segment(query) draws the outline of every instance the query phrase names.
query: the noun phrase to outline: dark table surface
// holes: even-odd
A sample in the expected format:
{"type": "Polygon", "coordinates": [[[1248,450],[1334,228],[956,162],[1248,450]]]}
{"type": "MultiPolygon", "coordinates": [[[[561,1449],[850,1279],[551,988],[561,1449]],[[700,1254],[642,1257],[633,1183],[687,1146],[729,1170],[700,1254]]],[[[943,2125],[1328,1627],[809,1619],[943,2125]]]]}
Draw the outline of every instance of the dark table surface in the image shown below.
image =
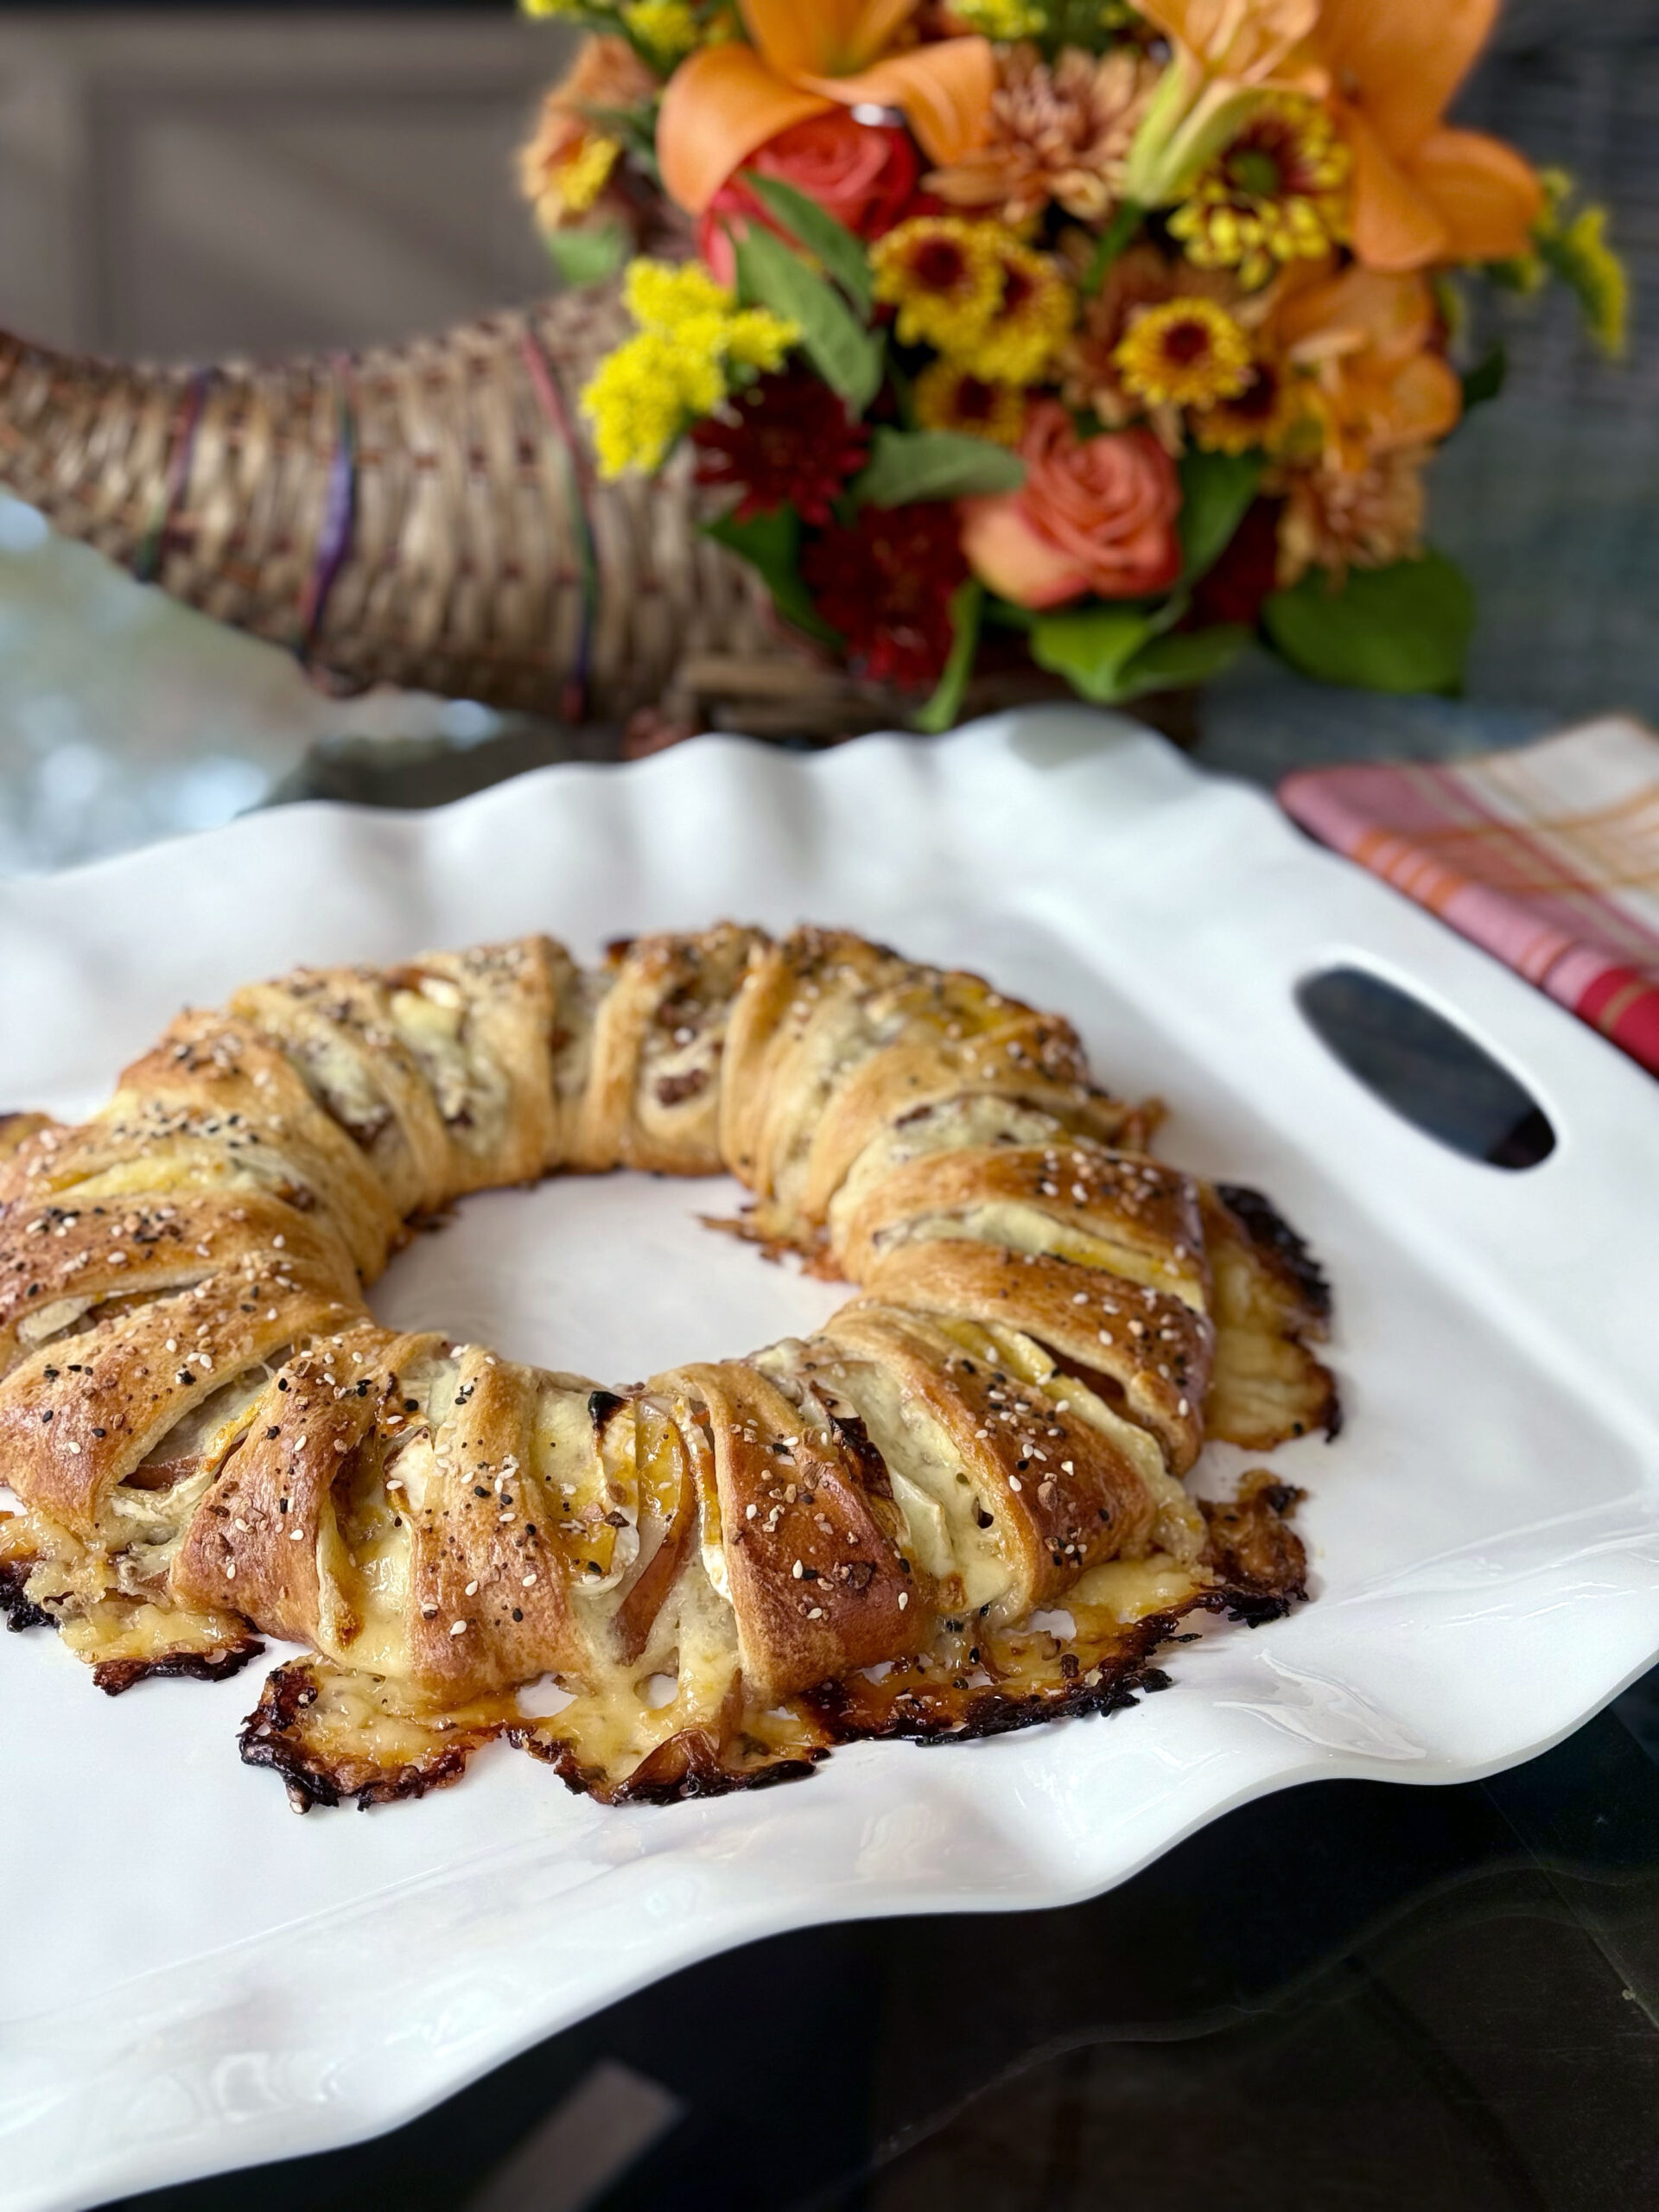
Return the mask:
{"type": "MultiPolygon", "coordinates": [[[[1197,2195],[1249,2212],[1630,2212],[1659,2203],[1659,1669],[1551,1752],[1489,1781],[1443,1788],[1328,1782],[1291,1789],[1220,1819],[1109,1895],[1066,1910],[836,1925],[762,1942],[677,1975],[537,2047],[401,2131],[359,2147],[126,2200],[130,2212],[1143,2212],[1197,2195]]],[[[468,748],[326,748],[287,789],[396,805],[433,804],[550,757],[533,736],[468,748]]],[[[1406,1014],[1392,1039],[1392,1062],[1412,1109],[1465,1149],[1513,1150],[1516,1100],[1475,1083],[1406,1014]]],[[[1466,751],[1483,733],[1473,717],[1424,702],[1400,750],[1466,751]]],[[[1370,1081],[1389,1081],[1389,1008],[1349,1008],[1370,1081]]]]}

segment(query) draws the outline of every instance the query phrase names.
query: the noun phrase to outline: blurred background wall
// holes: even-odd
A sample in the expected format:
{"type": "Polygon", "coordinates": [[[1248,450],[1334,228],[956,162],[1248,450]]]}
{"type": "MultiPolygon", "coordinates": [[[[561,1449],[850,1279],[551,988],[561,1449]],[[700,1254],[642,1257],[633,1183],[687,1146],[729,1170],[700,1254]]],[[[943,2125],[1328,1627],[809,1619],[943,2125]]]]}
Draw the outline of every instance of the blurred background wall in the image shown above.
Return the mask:
{"type": "MultiPolygon", "coordinates": [[[[0,9],[0,324],[50,341],[117,353],[188,357],[346,346],[435,327],[547,287],[551,275],[512,186],[512,152],[569,41],[565,30],[484,0],[450,6],[0,9]]],[[[1631,359],[1610,366],[1587,351],[1569,302],[1500,302],[1483,310],[1484,335],[1510,338],[1510,389],[1454,437],[1432,476],[1433,535],[1473,573],[1483,606],[1470,690],[1498,735],[1618,705],[1659,718],[1659,0],[1510,0],[1499,41],[1461,103],[1464,119],[1497,130],[1609,202],[1635,285],[1631,359]]],[[[28,512],[0,503],[0,869],[53,862],[219,816],[251,800],[322,733],[461,733],[486,727],[476,710],[409,700],[323,701],[276,651],[222,633],[48,536],[28,512]]],[[[1329,730],[1332,748],[1401,749],[1440,710],[1287,685],[1266,664],[1240,671],[1205,708],[1211,758],[1263,776],[1329,730]]]]}
{"type": "Polygon", "coordinates": [[[334,9],[220,7],[0,10],[0,312],[10,326],[48,341],[112,352],[186,356],[352,346],[445,323],[546,285],[548,267],[512,187],[512,153],[569,37],[562,28],[523,21],[505,7],[334,9]]]}

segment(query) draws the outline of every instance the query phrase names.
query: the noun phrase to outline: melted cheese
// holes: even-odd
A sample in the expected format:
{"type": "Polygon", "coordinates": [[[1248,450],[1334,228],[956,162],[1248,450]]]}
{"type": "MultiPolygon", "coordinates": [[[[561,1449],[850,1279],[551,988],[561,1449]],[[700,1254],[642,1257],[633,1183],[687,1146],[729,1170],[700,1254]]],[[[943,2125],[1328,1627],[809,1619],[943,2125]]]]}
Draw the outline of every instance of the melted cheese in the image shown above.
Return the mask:
{"type": "Polygon", "coordinates": [[[906,1243],[963,1238],[1018,1252],[1061,1258],[1080,1265],[1105,1270],[1128,1281],[1169,1292],[1196,1311],[1204,1312],[1203,1287],[1196,1278],[1128,1245],[1055,1220],[1038,1208],[1022,1201],[1004,1198],[966,1207],[959,1211],[918,1215],[905,1224],[899,1233],[906,1243]]]}

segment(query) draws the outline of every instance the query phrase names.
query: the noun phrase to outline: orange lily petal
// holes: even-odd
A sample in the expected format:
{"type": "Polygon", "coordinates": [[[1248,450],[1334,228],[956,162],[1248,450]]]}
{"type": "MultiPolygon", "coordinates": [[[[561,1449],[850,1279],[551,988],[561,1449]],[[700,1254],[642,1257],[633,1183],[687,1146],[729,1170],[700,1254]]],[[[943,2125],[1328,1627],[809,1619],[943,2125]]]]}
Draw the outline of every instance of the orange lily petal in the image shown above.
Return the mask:
{"type": "Polygon", "coordinates": [[[1525,252],[1542,203],[1541,189],[1536,174],[1522,156],[1503,143],[1480,133],[1444,128],[1431,134],[1418,149],[1410,163],[1411,179],[1440,213],[1447,233],[1449,258],[1475,262],[1514,258],[1525,252]]]}
{"type": "Polygon", "coordinates": [[[1332,71],[1333,83],[1347,99],[1363,107],[1396,157],[1408,152],[1437,124],[1446,106],[1489,37],[1502,0],[1324,0],[1313,44],[1332,71]]]}
{"type": "Polygon", "coordinates": [[[918,0],[741,0],[741,14],[751,39],[776,74],[791,77],[850,74],[876,59],[914,11],[918,0]]]}
{"type": "MultiPolygon", "coordinates": [[[[1139,11],[1198,60],[1205,72],[1239,84],[1285,86],[1303,81],[1311,65],[1301,47],[1313,29],[1319,12],[1319,0],[1275,0],[1274,5],[1238,9],[1216,5],[1216,0],[1145,0],[1139,11]]],[[[1310,89],[1323,90],[1323,78],[1315,71],[1317,81],[1310,89]]]]}
{"type": "Polygon", "coordinates": [[[1370,442],[1374,452],[1382,453],[1416,445],[1439,442],[1455,425],[1462,413],[1462,391],[1459,378],[1440,355],[1425,352],[1399,370],[1390,380],[1383,418],[1371,423],[1370,442]]]}
{"type": "Polygon", "coordinates": [[[664,189],[688,213],[701,213],[731,174],[756,148],[791,125],[829,111],[832,99],[784,81],[749,48],[733,41],[702,49],[683,61],[667,84],[658,118],[657,149],[664,189]]]}
{"type": "Polygon", "coordinates": [[[995,57],[989,42],[975,35],[932,43],[885,60],[855,77],[804,79],[810,87],[848,105],[868,103],[899,108],[932,163],[950,164],[982,143],[986,134],[995,79],[995,57]]]}
{"type": "Polygon", "coordinates": [[[1422,349],[1434,326],[1433,300],[1427,280],[1414,273],[1390,274],[1354,266],[1296,303],[1303,331],[1346,329],[1363,340],[1373,357],[1386,361],[1402,361],[1422,349]]]}
{"type": "Polygon", "coordinates": [[[1402,170],[1366,116],[1350,108],[1340,118],[1351,152],[1352,235],[1354,249],[1360,261],[1376,270],[1396,271],[1418,269],[1446,255],[1448,232],[1435,208],[1402,170]]]}

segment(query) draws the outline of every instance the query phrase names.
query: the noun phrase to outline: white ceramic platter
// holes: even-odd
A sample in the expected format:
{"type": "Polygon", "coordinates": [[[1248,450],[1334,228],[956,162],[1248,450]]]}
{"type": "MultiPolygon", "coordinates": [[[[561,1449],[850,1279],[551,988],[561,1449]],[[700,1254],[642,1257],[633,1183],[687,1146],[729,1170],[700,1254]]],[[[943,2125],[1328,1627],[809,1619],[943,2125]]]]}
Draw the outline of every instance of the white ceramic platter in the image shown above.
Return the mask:
{"type": "MultiPolygon", "coordinates": [[[[1173,1659],[1173,1690],[1131,1713],[922,1753],[904,1745],[842,1750],[804,1786],[664,1809],[601,1810],[511,1751],[486,1754],[461,1787],[413,1805],[294,1819],[274,1778],[238,1764],[234,1734],[259,1681],[150,1684],[109,1702],[48,1635],[0,1639],[0,1882],[6,1925],[0,2001],[0,2202],[41,2212],[354,2139],[402,2121],[536,2040],[674,1968],[750,1938],[836,1916],[1055,1905],[1116,1883],[1217,1814],[1268,1790],[1323,1775],[1451,1783],[1520,1760],[1566,1733],[1659,1655],[1659,1097],[1648,1077],[1532,989],[1357,870],[1306,845],[1260,795],[1203,778],[1155,739],[1077,710],[983,723],[943,742],[874,738],[809,761],[735,741],[708,740],[627,769],[552,768],[436,813],[397,817],[309,804],[61,877],[0,886],[0,1103],[74,1110],[91,1105],[176,1008],[297,962],[372,958],[543,928],[588,955],[607,936],[721,917],[842,922],[1071,1014],[1103,1080],[1171,1103],[1164,1150],[1183,1164],[1265,1188],[1313,1241],[1336,1282],[1345,1433],[1289,1447],[1276,1463],[1306,1486],[1318,1601],[1267,1629],[1211,1632],[1173,1659]],[[1527,1082],[1560,1133],[1556,1152],[1530,1173],[1503,1173],[1446,1152],[1363,1092],[1304,1027],[1292,996],[1299,977],[1339,961],[1371,967],[1448,1013],[1527,1082]]],[[[736,1195],[719,1187],[621,1176],[481,1198],[399,1260],[374,1301],[385,1319],[480,1337],[516,1357],[616,1379],[809,1328],[842,1296],[697,1226],[736,1195]]]]}

